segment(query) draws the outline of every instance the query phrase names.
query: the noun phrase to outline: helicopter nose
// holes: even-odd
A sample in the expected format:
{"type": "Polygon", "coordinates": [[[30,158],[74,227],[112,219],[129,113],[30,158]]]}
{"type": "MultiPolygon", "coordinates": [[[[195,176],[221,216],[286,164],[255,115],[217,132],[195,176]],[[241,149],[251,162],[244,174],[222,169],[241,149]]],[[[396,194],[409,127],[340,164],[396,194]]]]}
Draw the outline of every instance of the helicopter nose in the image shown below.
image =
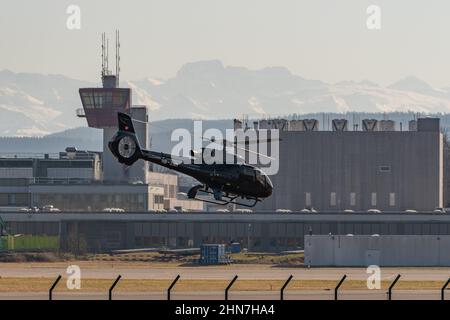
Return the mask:
{"type": "Polygon", "coordinates": [[[266,197],[268,197],[272,195],[273,187],[271,186],[267,186],[266,189],[266,197]]]}
{"type": "Polygon", "coordinates": [[[273,189],[273,185],[269,177],[267,176],[265,176],[265,183],[264,187],[265,193],[265,197],[270,197],[268,196],[272,195],[273,189]]]}

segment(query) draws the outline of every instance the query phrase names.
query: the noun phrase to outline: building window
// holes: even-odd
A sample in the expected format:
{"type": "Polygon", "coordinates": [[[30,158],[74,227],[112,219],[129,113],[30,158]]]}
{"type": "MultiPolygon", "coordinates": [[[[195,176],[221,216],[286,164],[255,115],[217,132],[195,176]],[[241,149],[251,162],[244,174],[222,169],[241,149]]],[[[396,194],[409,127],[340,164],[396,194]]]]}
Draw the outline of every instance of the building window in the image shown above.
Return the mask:
{"type": "Polygon", "coordinates": [[[174,198],[176,197],[175,192],[175,185],[169,185],[169,198],[174,198]]]}
{"type": "Polygon", "coordinates": [[[330,206],[336,206],[336,192],[331,192],[330,197],[330,206]]]}
{"type": "Polygon", "coordinates": [[[305,195],[305,205],[306,207],[310,207],[311,205],[311,194],[310,192],[306,192],[305,195]]]}
{"type": "Polygon", "coordinates": [[[164,196],[160,195],[154,195],[154,203],[157,204],[164,204],[164,196]]]}
{"type": "Polygon", "coordinates": [[[387,173],[391,172],[391,166],[389,165],[383,165],[379,166],[379,172],[383,173],[387,173]]]}
{"type": "Polygon", "coordinates": [[[355,192],[351,192],[350,195],[350,206],[356,206],[356,194],[355,192]]]}
{"type": "Polygon", "coordinates": [[[392,193],[392,191],[389,195],[389,205],[391,206],[395,206],[396,199],[395,198],[395,193],[392,193]]]}
{"type": "Polygon", "coordinates": [[[16,195],[14,194],[8,194],[8,205],[16,205],[16,195]]]}
{"type": "Polygon", "coordinates": [[[377,194],[376,192],[372,192],[371,195],[371,206],[375,207],[377,204],[377,194]]]}

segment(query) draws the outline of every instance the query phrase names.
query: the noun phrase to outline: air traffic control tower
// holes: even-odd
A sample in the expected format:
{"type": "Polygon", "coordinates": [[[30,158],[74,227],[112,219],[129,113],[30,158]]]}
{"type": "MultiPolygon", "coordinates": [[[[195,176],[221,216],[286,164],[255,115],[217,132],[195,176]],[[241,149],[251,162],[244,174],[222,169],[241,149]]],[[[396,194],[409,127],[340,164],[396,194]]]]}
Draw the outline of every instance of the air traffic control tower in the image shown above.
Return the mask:
{"type": "Polygon", "coordinates": [[[120,112],[131,114],[132,118],[136,120],[134,124],[137,136],[142,147],[148,150],[148,115],[146,106],[132,106],[132,92],[130,88],[119,88],[120,58],[120,53],[119,32],[116,30],[115,61],[115,75],[109,69],[109,42],[104,33],[102,36],[102,73],[101,71],[102,84],[102,88],[80,88],[79,92],[83,108],[77,110],[77,116],[86,118],[89,127],[103,129],[103,156],[102,160],[103,168],[103,182],[126,182],[131,183],[140,181],[147,184],[148,163],[140,159],[131,167],[127,167],[119,163],[113,156],[108,148],[108,142],[117,130],[117,113],[120,112]]]}

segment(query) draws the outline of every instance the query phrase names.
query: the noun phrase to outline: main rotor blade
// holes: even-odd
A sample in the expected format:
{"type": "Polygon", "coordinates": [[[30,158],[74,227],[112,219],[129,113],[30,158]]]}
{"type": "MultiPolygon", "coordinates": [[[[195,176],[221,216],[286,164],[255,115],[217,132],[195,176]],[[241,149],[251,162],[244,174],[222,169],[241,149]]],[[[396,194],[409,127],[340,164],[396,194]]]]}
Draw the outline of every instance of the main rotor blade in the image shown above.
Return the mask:
{"type": "MultiPolygon", "coordinates": [[[[222,140],[220,141],[225,142],[229,144],[225,146],[236,148],[253,154],[273,160],[277,160],[274,158],[269,156],[255,151],[237,146],[235,142],[234,144],[227,140],[222,140]]],[[[223,149],[223,145],[219,144],[215,139],[210,139],[203,137],[204,140],[210,141],[214,144],[220,147],[216,149],[222,150],[223,149]]]]}

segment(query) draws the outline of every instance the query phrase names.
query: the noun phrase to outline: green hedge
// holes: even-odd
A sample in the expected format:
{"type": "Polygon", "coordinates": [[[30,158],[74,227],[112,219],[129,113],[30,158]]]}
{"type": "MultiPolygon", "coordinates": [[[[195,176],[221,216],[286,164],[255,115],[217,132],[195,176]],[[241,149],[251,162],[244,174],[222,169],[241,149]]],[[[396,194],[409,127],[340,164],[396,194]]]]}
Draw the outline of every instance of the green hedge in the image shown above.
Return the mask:
{"type": "Polygon", "coordinates": [[[4,250],[40,250],[55,249],[53,250],[59,249],[59,236],[34,236],[30,235],[12,236],[9,235],[3,238],[3,245],[0,245],[0,249],[2,246],[4,250]]]}

